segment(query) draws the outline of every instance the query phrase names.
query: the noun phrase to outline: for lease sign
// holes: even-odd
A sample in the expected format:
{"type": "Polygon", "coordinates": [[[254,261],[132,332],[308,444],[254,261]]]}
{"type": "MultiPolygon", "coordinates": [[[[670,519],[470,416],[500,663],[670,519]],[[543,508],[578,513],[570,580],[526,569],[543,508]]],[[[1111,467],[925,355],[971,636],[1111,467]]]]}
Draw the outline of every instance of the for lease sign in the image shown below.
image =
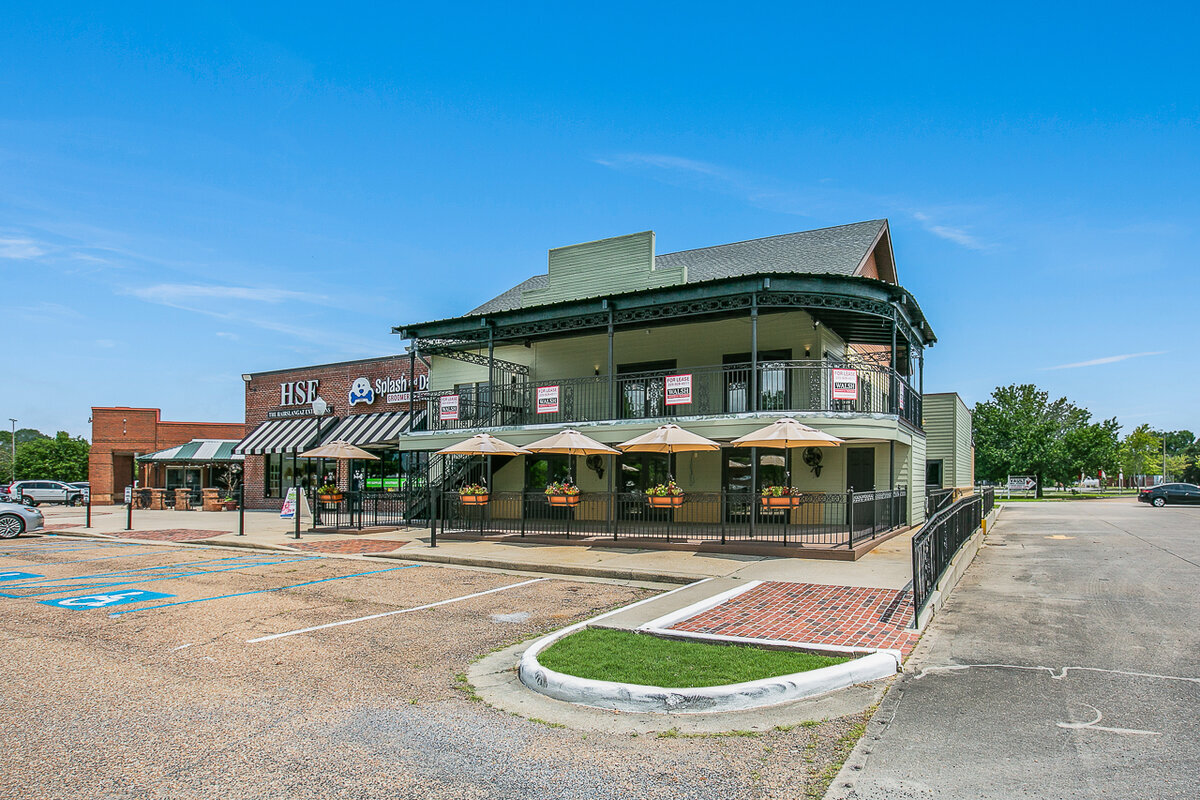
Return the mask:
{"type": "Polygon", "coordinates": [[[441,396],[439,400],[439,420],[445,421],[459,419],[459,396],[455,394],[441,396]]]}
{"type": "Polygon", "coordinates": [[[692,402],[692,375],[688,374],[665,376],[665,405],[669,406],[689,404],[692,402]]]}
{"type": "Polygon", "coordinates": [[[855,369],[836,368],[832,370],[833,392],[833,400],[856,400],[858,395],[858,373],[855,369]]]}
{"type": "Polygon", "coordinates": [[[558,413],[560,409],[559,400],[560,386],[545,386],[537,388],[536,405],[536,413],[540,414],[553,413],[558,413]]]}

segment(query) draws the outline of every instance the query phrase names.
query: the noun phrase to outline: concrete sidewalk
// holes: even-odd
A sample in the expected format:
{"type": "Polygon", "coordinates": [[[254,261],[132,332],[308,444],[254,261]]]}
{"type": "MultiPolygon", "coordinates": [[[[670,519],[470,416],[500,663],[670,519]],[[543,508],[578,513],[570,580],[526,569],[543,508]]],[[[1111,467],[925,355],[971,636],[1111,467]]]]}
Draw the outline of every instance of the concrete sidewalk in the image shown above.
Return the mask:
{"type": "Polygon", "coordinates": [[[246,512],[244,536],[237,536],[238,516],[236,512],[158,511],[133,510],[133,531],[125,531],[126,515],[124,506],[92,507],[92,528],[85,528],[85,509],[45,506],[47,530],[54,532],[98,534],[138,540],[181,542],[275,549],[295,549],[332,555],[363,555],[508,570],[675,584],[685,584],[704,578],[722,578],[721,587],[754,580],[781,581],[892,589],[903,589],[911,580],[910,532],[891,538],[857,561],[837,561],[751,555],[525,543],[506,541],[439,539],[437,548],[430,548],[428,528],[402,529],[370,534],[311,533],[302,521],[300,541],[293,539],[294,522],[280,518],[277,512],[246,512]]]}

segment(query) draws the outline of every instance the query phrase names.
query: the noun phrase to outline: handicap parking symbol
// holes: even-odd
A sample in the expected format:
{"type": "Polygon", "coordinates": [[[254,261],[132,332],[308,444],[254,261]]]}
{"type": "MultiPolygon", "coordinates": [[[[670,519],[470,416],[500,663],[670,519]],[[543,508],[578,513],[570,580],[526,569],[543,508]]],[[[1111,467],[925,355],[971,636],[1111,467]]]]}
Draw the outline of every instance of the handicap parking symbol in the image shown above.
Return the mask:
{"type": "Polygon", "coordinates": [[[129,590],[127,591],[38,601],[42,604],[63,608],[79,610],[102,608],[114,605],[138,602],[172,597],[175,595],[142,590],[129,590]]]}
{"type": "Polygon", "coordinates": [[[6,572],[0,572],[0,582],[12,581],[44,577],[41,575],[16,571],[8,571],[6,572]]]}

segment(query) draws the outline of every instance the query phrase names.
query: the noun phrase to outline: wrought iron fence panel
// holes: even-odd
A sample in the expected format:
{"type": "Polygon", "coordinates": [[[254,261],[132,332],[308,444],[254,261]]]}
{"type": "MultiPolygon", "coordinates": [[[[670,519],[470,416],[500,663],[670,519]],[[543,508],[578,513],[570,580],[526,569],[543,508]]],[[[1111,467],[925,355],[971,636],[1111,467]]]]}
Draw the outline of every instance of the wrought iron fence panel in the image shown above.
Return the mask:
{"type": "Polygon", "coordinates": [[[912,562],[914,606],[914,624],[916,624],[934,589],[957,552],[979,527],[986,514],[985,505],[990,512],[993,495],[989,492],[965,497],[929,518],[924,526],[912,538],[912,562]]]}
{"type": "Polygon", "coordinates": [[[437,523],[440,533],[531,536],[600,537],[627,540],[654,540],[667,542],[742,543],[803,547],[849,547],[907,523],[907,492],[900,488],[894,491],[863,493],[803,493],[788,499],[784,506],[770,505],[756,494],[732,492],[690,492],[674,505],[665,505],[638,492],[582,492],[572,504],[554,503],[542,492],[492,492],[484,503],[454,492],[443,492],[437,505],[437,523]],[[858,509],[857,522],[849,509],[858,509]]]}

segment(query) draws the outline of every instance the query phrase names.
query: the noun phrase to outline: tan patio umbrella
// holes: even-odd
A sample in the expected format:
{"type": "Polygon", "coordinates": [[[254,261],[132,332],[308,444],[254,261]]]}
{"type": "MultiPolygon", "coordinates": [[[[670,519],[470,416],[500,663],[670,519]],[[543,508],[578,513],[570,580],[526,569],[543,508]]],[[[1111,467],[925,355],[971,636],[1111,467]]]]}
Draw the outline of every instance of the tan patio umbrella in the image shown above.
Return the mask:
{"type": "MultiPolygon", "coordinates": [[[[585,455],[613,455],[621,452],[595,440],[573,429],[568,429],[525,446],[533,452],[566,454],[572,456],[572,462],[575,456],[585,455]]],[[[568,479],[569,481],[574,474],[574,462],[568,479]]],[[[610,469],[609,480],[609,486],[611,492],[612,474],[610,469]]]]}
{"type": "Polygon", "coordinates": [[[786,448],[805,447],[834,447],[843,444],[844,440],[800,423],[792,418],[782,418],[773,423],[734,440],[729,444],[733,446],[746,447],[786,448]]]}
{"type": "Polygon", "coordinates": [[[528,455],[530,451],[499,439],[486,433],[480,433],[468,439],[437,451],[438,454],[455,455],[476,455],[485,456],[487,470],[486,479],[486,484],[490,491],[492,480],[492,465],[491,456],[498,455],[528,455]]]}
{"type": "Polygon", "coordinates": [[[330,458],[342,460],[356,459],[379,460],[379,456],[373,454],[345,441],[335,440],[308,451],[299,454],[299,457],[308,458],[330,458]]]}
{"type": "Polygon", "coordinates": [[[530,451],[499,439],[487,433],[480,433],[465,440],[437,451],[438,454],[457,455],[516,455],[529,454],[530,451]]]}
{"type": "MultiPolygon", "coordinates": [[[[732,441],[731,446],[749,447],[778,448],[786,449],[804,447],[835,447],[843,444],[844,440],[803,424],[792,418],[781,418],[775,422],[732,441]]],[[[785,457],[785,473],[790,484],[790,469],[785,457]]]]}
{"type": "Polygon", "coordinates": [[[631,452],[653,452],[670,454],[680,452],[718,450],[721,444],[685,430],[674,424],[665,424],[647,433],[617,445],[620,450],[631,452]]]}
{"type": "Polygon", "coordinates": [[[571,455],[620,454],[618,450],[603,444],[573,429],[569,429],[526,445],[526,449],[533,452],[558,453],[571,455]]]}

